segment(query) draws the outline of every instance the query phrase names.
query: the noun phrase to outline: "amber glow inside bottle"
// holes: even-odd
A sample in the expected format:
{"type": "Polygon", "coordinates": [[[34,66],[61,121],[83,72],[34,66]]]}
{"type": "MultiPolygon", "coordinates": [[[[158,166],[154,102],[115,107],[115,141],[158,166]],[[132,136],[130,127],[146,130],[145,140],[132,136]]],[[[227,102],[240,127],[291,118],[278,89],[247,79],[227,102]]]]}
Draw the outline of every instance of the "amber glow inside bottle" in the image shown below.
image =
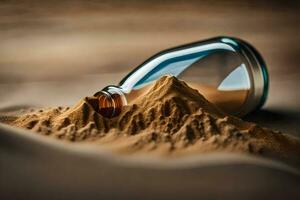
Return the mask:
{"type": "Polygon", "coordinates": [[[240,117],[260,108],[265,102],[268,92],[268,75],[265,63],[258,51],[246,42],[239,39],[227,37],[218,37],[202,41],[188,44],[165,50],[151,57],[132,71],[120,82],[118,86],[108,86],[95,94],[99,99],[99,113],[108,118],[114,117],[119,115],[123,106],[128,104],[133,99],[140,95],[144,89],[148,87],[155,81],[165,75],[171,75],[183,80],[189,85],[205,96],[209,101],[213,103],[226,113],[240,117]]]}

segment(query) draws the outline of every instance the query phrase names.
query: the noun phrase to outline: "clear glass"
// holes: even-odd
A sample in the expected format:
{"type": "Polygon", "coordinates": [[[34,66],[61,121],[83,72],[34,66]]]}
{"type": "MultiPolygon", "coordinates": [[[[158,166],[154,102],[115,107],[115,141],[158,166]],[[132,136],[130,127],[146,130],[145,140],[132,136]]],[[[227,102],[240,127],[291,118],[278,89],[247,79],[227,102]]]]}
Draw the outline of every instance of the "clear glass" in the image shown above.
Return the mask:
{"type": "Polygon", "coordinates": [[[171,75],[183,80],[192,87],[198,90],[202,94],[211,102],[217,105],[220,109],[229,114],[242,116],[262,106],[265,101],[268,91],[268,76],[265,64],[259,53],[250,45],[242,40],[226,37],[220,37],[193,43],[162,51],[147,60],[131,72],[120,82],[119,86],[109,86],[104,89],[107,93],[109,99],[112,94],[118,93],[121,97],[116,103],[111,104],[125,105],[141,93],[144,88],[165,75],[171,75]]]}

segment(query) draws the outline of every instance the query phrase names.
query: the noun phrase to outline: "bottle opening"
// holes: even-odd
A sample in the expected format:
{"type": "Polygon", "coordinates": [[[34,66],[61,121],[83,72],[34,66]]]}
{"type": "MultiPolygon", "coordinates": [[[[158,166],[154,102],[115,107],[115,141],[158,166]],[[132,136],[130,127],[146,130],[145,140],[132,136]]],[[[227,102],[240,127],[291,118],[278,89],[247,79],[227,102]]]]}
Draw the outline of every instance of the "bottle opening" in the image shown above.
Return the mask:
{"type": "Polygon", "coordinates": [[[98,106],[98,113],[107,118],[112,118],[117,116],[121,113],[122,109],[122,107],[126,105],[128,103],[127,102],[123,93],[116,87],[110,86],[103,89],[103,90],[93,95],[97,97],[99,101],[98,106]]]}

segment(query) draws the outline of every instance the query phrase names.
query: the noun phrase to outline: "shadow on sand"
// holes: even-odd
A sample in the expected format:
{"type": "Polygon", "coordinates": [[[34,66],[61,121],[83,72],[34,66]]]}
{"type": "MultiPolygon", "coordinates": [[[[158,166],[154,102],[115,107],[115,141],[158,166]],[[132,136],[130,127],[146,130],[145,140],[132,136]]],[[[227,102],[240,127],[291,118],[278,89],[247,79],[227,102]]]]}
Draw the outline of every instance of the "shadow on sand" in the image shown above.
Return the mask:
{"type": "Polygon", "coordinates": [[[280,131],[292,134],[296,136],[300,136],[300,130],[299,132],[300,124],[300,112],[298,111],[275,110],[273,110],[267,109],[263,109],[254,112],[248,115],[243,118],[244,120],[254,122],[259,124],[259,125],[274,129],[276,129],[280,131]]]}

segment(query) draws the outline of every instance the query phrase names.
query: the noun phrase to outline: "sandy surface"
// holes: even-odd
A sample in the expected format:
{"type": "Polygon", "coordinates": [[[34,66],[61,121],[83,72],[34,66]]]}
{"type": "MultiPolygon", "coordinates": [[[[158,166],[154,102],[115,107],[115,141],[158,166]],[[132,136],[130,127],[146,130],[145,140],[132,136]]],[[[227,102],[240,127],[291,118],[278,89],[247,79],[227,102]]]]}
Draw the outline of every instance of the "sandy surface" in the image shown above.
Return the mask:
{"type": "MultiPolygon", "coordinates": [[[[224,145],[224,141],[214,142],[210,140],[200,148],[191,148],[179,157],[168,158],[166,152],[173,152],[165,148],[164,143],[157,143],[156,155],[151,153],[153,149],[149,147],[144,134],[139,136],[132,128],[133,122],[128,122],[127,135],[132,133],[137,135],[134,140],[140,144],[130,143],[130,139],[117,136],[110,138],[112,134],[108,134],[108,140],[91,140],[102,145],[94,145],[85,142],[76,144],[66,143],[30,132],[1,125],[1,143],[2,171],[1,193],[4,198],[15,197],[16,190],[21,197],[40,198],[46,193],[52,194],[46,198],[58,198],[59,193],[66,199],[80,199],[84,197],[120,198],[124,196],[128,198],[162,199],[187,198],[191,199],[206,198],[244,199],[245,194],[250,198],[270,198],[274,199],[289,198],[297,198],[298,194],[300,172],[296,165],[289,163],[286,159],[282,159],[283,155],[290,155],[299,145],[292,143],[286,143],[289,136],[283,136],[279,133],[273,133],[268,130],[264,133],[256,132],[259,127],[255,126],[252,150],[250,152],[248,143],[238,142],[234,145],[224,145]],[[259,153],[259,146],[254,146],[258,142],[273,155],[271,157],[263,154],[259,157],[249,155],[259,153]],[[114,143],[113,149],[118,149],[119,155],[111,151],[111,145],[108,150],[105,145],[114,143]],[[268,159],[274,156],[274,152],[281,162],[268,159]],[[142,152],[142,154],[132,154],[135,152],[142,152]],[[158,158],[157,153],[164,156],[158,158]],[[255,141],[255,137],[262,139],[255,141]],[[65,190],[66,186],[69,190],[65,190]]],[[[67,110],[63,108],[49,109],[50,114],[56,113],[57,118],[53,118],[53,127],[64,125],[66,117],[77,126],[90,130],[83,124],[85,119],[95,119],[92,106],[93,99],[81,101],[74,107],[67,110]],[[86,108],[90,104],[91,108],[86,108]]],[[[172,96],[183,92],[188,89],[182,89],[182,84],[172,78],[167,78],[165,92],[152,90],[147,96],[149,101],[139,97],[136,103],[138,107],[147,108],[147,104],[156,105],[158,101],[153,101],[153,97],[159,98],[161,93],[162,102],[172,96]]],[[[45,122],[42,116],[47,117],[46,111],[30,114],[23,118],[17,119],[20,127],[28,128],[49,135],[47,130],[40,129],[45,122]],[[32,126],[32,116],[37,116],[39,120],[32,126]]],[[[192,89],[186,96],[190,97],[189,102],[193,103],[195,97],[206,113],[211,113],[211,117],[223,117],[223,114],[210,104],[203,97],[195,95],[192,89]]],[[[68,132],[62,132],[63,139],[73,141],[84,141],[80,135],[70,138],[68,132]]],[[[234,126],[251,127],[249,123],[237,121],[234,126]]],[[[100,118],[98,123],[107,123],[100,118]]],[[[223,129],[219,134],[228,134],[223,129]]],[[[183,136],[188,132],[177,132],[183,136]]],[[[208,130],[206,137],[213,133],[208,130]]],[[[14,115],[6,110],[6,114],[14,115]]],[[[23,110],[28,113],[28,108],[23,110]]],[[[156,127],[150,126],[149,130],[156,127]]],[[[155,84],[153,88],[159,88],[155,84]]],[[[7,117],[7,121],[13,120],[7,117]]],[[[300,160],[294,157],[294,161],[300,160]]]]}
{"type": "Polygon", "coordinates": [[[102,108],[98,101],[101,96],[85,97],[73,106],[69,107],[46,108],[36,109],[32,112],[16,115],[0,116],[0,122],[6,123],[12,126],[31,130],[33,132],[65,141],[74,142],[85,142],[93,145],[97,144],[122,154],[140,154],[146,156],[152,155],[163,156],[167,158],[174,158],[181,156],[198,155],[202,153],[221,152],[244,153],[280,159],[288,163],[292,163],[300,168],[300,138],[292,137],[277,131],[260,127],[256,124],[247,122],[225,113],[214,104],[208,101],[200,92],[183,81],[171,76],[164,76],[158,80],[151,86],[122,109],[120,114],[112,118],[105,118],[100,114],[102,108]]]}
{"type": "Polygon", "coordinates": [[[42,136],[34,135],[29,132],[0,125],[1,137],[1,178],[0,185],[1,197],[7,199],[11,198],[26,199],[80,199],[87,198],[128,199],[136,198],[151,199],[180,199],[184,198],[195,199],[203,198],[242,199],[262,199],[266,198],[279,199],[285,198],[296,199],[299,195],[299,171],[282,164],[268,160],[234,154],[209,154],[205,156],[194,156],[172,161],[141,157],[124,157],[116,156],[100,148],[95,149],[90,145],[63,144],[42,136]]]}
{"type": "MultiPolygon", "coordinates": [[[[110,1],[100,5],[95,1],[76,1],[72,3],[65,1],[32,1],[3,1],[0,5],[0,44],[0,108],[1,112],[10,112],[33,106],[42,107],[62,105],[67,106],[75,104],[81,97],[93,94],[107,84],[116,84],[131,69],[159,50],[184,43],[220,35],[228,35],[242,38],[253,44],[263,55],[267,63],[271,78],[270,97],[262,110],[247,117],[247,120],[257,122],[261,125],[287,133],[299,136],[300,108],[299,77],[299,3],[295,1],[230,1],[190,3],[176,2],[150,5],[130,3],[126,5],[110,1]],[[63,67],[64,73],[60,73],[63,67]]],[[[103,150],[68,144],[61,145],[55,140],[32,134],[28,131],[10,128],[0,124],[0,199],[80,199],[91,197],[110,199],[142,198],[147,199],[183,199],[299,199],[299,175],[282,164],[258,160],[252,157],[228,154],[203,156],[167,164],[159,159],[154,166],[142,159],[129,162],[127,158],[116,157],[103,150]]]]}

